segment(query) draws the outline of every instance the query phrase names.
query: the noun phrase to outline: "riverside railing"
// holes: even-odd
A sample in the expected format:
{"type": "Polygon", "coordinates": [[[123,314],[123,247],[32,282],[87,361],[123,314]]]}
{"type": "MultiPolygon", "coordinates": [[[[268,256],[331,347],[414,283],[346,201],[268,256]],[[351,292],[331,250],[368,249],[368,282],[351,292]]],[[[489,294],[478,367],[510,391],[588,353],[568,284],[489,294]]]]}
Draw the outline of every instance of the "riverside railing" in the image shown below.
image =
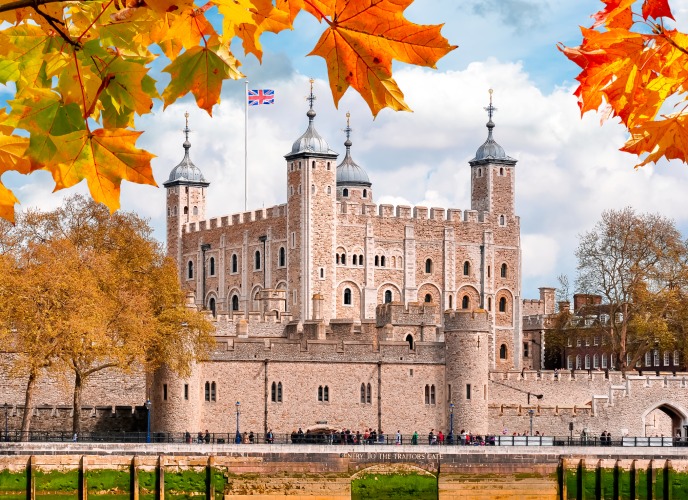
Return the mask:
{"type": "MultiPolygon", "coordinates": [[[[572,447],[590,446],[595,447],[621,446],[628,447],[687,447],[688,442],[685,438],[625,436],[621,437],[587,436],[583,437],[563,436],[511,436],[507,435],[463,436],[413,435],[379,434],[372,437],[349,432],[319,433],[282,433],[266,434],[249,432],[238,435],[234,432],[224,433],[171,433],[151,432],[150,443],[169,443],[197,445],[217,444],[283,444],[363,445],[377,446],[398,445],[431,445],[441,447],[482,446],[526,446],[549,447],[557,446],[572,447]]],[[[25,433],[17,431],[0,432],[0,442],[69,442],[92,443],[146,443],[149,435],[145,432],[85,432],[77,434],[60,431],[32,431],[25,433]]]]}

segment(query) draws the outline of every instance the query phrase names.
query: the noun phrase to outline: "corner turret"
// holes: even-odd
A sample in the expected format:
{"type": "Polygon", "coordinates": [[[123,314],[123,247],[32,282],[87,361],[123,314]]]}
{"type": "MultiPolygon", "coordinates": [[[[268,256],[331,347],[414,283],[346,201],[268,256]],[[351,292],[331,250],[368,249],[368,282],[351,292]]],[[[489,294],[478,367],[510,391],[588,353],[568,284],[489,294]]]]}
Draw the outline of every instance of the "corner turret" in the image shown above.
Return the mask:
{"type": "Polygon", "coordinates": [[[346,134],[346,140],[344,144],[346,148],[345,156],[342,162],[338,165],[336,170],[337,190],[337,199],[343,201],[366,203],[373,203],[372,189],[372,185],[367,174],[363,168],[356,164],[351,155],[351,150],[352,142],[350,138],[352,130],[350,126],[350,113],[347,112],[347,125],[344,131],[346,134]]]}

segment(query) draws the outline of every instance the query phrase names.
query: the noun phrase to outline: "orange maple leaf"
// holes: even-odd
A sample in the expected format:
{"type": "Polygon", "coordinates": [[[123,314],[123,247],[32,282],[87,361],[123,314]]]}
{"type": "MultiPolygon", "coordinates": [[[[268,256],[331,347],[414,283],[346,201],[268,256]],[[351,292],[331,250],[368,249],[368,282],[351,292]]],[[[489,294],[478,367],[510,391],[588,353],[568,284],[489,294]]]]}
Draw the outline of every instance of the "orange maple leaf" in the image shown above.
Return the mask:
{"type": "Polygon", "coordinates": [[[40,168],[50,171],[56,184],[55,191],[70,187],[86,179],[91,195],[95,201],[103,203],[113,212],[119,208],[120,185],[122,180],[157,186],[153,176],[150,161],[154,156],[146,151],[136,148],[135,143],[142,132],[123,129],[98,129],[92,132],[81,130],[59,137],[60,144],[53,162],[40,168]]]}
{"type": "Polygon", "coordinates": [[[646,165],[651,162],[657,163],[663,156],[666,160],[677,159],[685,161],[686,151],[688,151],[688,116],[684,114],[679,114],[670,116],[666,116],[664,120],[649,121],[632,129],[632,136],[620,150],[640,156],[649,152],[648,156],[640,163],[636,165],[636,168],[646,165]]]}
{"type": "Polygon", "coordinates": [[[608,28],[621,28],[628,29],[633,25],[632,10],[632,5],[638,0],[601,0],[607,6],[602,10],[593,15],[595,22],[593,29],[603,25],[608,28]]]}
{"type": "Polygon", "coordinates": [[[305,0],[304,7],[318,18],[327,22],[330,26],[323,34],[310,55],[318,55],[326,60],[331,88],[336,106],[350,85],[356,89],[368,104],[374,116],[386,106],[396,110],[410,110],[403,99],[403,94],[392,77],[392,60],[434,68],[437,61],[457,46],[450,46],[440,32],[442,25],[417,25],[404,18],[403,11],[413,0],[305,0]]]}
{"type": "MultiPolygon", "coordinates": [[[[3,132],[9,129],[1,124],[5,117],[3,109],[0,118],[0,176],[6,172],[11,171],[16,171],[22,174],[26,174],[30,173],[30,163],[25,153],[29,143],[28,137],[23,137],[12,135],[4,135],[3,132]]],[[[1,217],[14,223],[14,205],[20,202],[11,191],[0,182],[0,217],[1,217]]]]}
{"type": "Polygon", "coordinates": [[[645,0],[642,7],[642,16],[646,21],[649,17],[654,18],[667,17],[673,20],[674,18],[673,16],[667,0],[645,0]]]}

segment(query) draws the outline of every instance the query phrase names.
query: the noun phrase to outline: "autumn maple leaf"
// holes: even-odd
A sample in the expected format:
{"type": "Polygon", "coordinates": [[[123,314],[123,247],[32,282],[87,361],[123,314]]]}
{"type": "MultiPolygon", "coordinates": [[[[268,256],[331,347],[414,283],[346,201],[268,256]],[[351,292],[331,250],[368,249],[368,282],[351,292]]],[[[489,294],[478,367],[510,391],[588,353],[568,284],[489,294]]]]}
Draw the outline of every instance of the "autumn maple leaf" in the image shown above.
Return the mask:
{"type": "Polygon", "coordinates": [[[323,34],[310,55],[318,55],[326,60],[332,93],[336,105],[350,86],[357,90],[366,101],[374,115],[386,106],[396,110],[410,110],[403,99],[403,94],[392,77],[392,60],[434,68],[437,61],[457,46],[450,46],[440,32],[442,25],[417,25],[404,18],[403,11],[413,0],[305,0],[304,5],[307,10],[328,23],[329,27],[323,34]]]}

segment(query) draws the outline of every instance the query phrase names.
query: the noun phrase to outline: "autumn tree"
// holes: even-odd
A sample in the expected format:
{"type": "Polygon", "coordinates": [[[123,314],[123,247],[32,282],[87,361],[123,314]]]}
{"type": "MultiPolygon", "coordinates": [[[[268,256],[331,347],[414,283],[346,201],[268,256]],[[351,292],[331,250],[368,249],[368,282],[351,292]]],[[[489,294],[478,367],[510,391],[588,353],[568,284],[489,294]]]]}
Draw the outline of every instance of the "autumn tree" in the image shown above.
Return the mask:
{"type": "Polygon", "coordinates": [[[594,23],[590,28],[581,28],[583,39],[579,47],[559,46],[560,50],[582,69],[577,79],[580,84],[575,91],[582,114],[600,110],[604,119],[612,117],[618,118],[629,131],[630,137],[621,150],[637,155],[643,160],[636,167],[665,158],[686,161],[688,157],[688,104],[684,96],[688,74],[688,36],[671,26],[674,19],[669,0],[601,0],[605,7],[593,15],[594,23]]]}
{"type": "MultiPolygon", "coordinates": [[[[392,60],[431,67],[453,48],[440,33],[440,25],[419,25],[409,22],[402,13],[413,0],[214,0],[196,3],[192,0],[0,0],[0,50],[0,84],[13,84],[16,91],[8,112],[0,108],[0,174],[12,170],[26,174],[42,168],[52,173],[57,190],[75,185],[86,178],[91,195],[114,211],[118,208],[121,181],[156,185],[149,163],[153,155],[136,147],[136,141],[142,132],[135,130],[135,117],[149,113],[155,101],[162,99],[165,107],[191,91],[199,107],[211,114],[213,106],[219,102],[223,80],[243,78],[239,62],[229,50],[233,38],[240,38],[245,53],[262,59],[261,34],[293,28],[294,19],[302,10],[328,26],[310,54],[325,58],[335,105],[351,86],[365,99],[374,115],[386,107],[396,110],[409,110],[392,75],[392,60]],[[171,82],[161,90],[152,75],[158,58],[170,62],[162,71],[171,74],[171,82]],[[221,30],[210,21],[220,19],[221,30]]],[[[0,183],[0,216],[12,221],[16,196],[0,183]]]]}
{"type": "Polygon", "coordinates": [[[554,329],[563,334],[559,337],[582,335],[588,336],[597,335],[606,340],[619,368],[624,371],[634,366],[649,350],[674,348],[682,339],[687,324],[685,311],[688,282],[686,278],[686,264],[688,257],[688,248],[671,220],[656,214],[639,214],[629,207],[618,211],[606,210],[592,231],[582,234],[576,254],[578,261],[578,274],[576,285],[579,292],[602,296],[602,305],[596,309],[588,307],[580,311],[562,311],[554,323],[554,329]],[[585,322],[585,315],[591,316],[593,321],[585,322]]]}
{"type": "MultiPolygon", "coordinates": [[[[74,378],[73,405],[74,409],[73,432],[80,433],[81,402],[83,389],[93,375],[108,368],[126,371],[141,369],[152,372],[164,363],[182,376],[188,374],[192,361],[206,355],[212,344],[211,326],[197,311],[186,308],[174,263],[165,257],[160,244],[151,237],[151,229],[146,221],[131,213],[117,213],[113,215],[101,204],[76,196],[68,199],[62,207],[50,212],[31,211],[20,218],[24,226],[24,247],[33,248],[54,257],[49,266],[36,269],[36,287],[56,287],[54,274],[64,273],[71,286],[64,285],[64,299],[59,295],[51,296],[46,300],[54,300],[55,316],[41,317],[43,321],[34,327],[37,343],[48,344],[29,353],[37,369],[71,373],[74,378]],[[47,364],[41,362],[44,352],[47,364]],[[54,345],[54,350],[48,351],[49,345],[54,345]]],[[[29,288],[22,297],[13,297],[10,282],[6,294],[17,303],[37,301],[40,307],[42,298],[36,288],[29,288]]],[[[18,330],[16,317],[5,318],[8,330],[18,330]]]]}

